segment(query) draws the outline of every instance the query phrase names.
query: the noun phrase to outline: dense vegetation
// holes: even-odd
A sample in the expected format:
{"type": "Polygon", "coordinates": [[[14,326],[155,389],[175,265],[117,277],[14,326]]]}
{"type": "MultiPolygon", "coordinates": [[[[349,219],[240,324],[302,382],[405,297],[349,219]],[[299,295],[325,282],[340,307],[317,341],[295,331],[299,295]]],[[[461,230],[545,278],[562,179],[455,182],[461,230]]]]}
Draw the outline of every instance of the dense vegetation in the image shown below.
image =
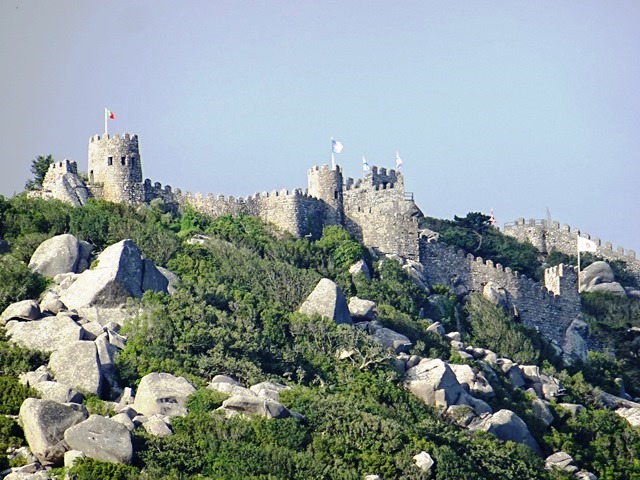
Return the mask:
{"type": "MultiPolygon", "coordinates": [[[[8,200],[0,198],[0,233],[10,248],[0,259],[13,269],[0,280],[0,308],[15,300],[36,297],[47,281],[30,273],[24,264],[41,240],[66,231],[92,243],[97,251],[124,238],[133,238],[146,256],[177,273],[182,279],[175,296],[147,293],[140,302],[145,312],[127,326],[128,344],[116,361],[124,384],[135,385],[147,372],[162,371],[186,376],[199,388],[189,402],[189,415],[172,421],[173,436],[154,438],[139,429],[134,434],[136,455],[133,466],[121,466],[89,460],[80,461],[70,472],[72,479],[189,478],[327,478],[360,479],[373,472],[385,478],[483,479],[570,478],[566,473],[545,471],[543,461],[522,445],[501,442],[486,433],[472,433],[447,421],[403,389],[391,355],[360,329],[299,315],[295,310],[321,277],[333,278],[348,296],[355,295],[377,301],[380,322],[410,337],[415,346],[412,353],[461,362],[440,337],[427,331],[425,316],[441,321],[448,330],[462,330],[468,343],[488,348],[522,362],[553,360],[540,338],[514,324],[504,312],[476,297],[464,307],[446,288],[435,286],[429,298],[396,261],[380,261],[339,227],[327,227],[318,241],[292,238],[250,216],[208,218],[190,209],[179,215],[166,211],[161,202],[137,208],[93,200],[81,208],[18,196],[8,200]],[[294,387],[280,396],[283,404],[303,417],[280,420],[225,418],[214,412],[224,397],[203,387],[214,374],[228,374],[247,384],[272,379],[294,387]],[[436,462],[429,477],[414,466],[412,457],[426,449],[436,462]],[[372,280],[348,274],[349,265],[363,257],[372,271],[372,280]],[[201,243],[184,242],[197,233],[210,239],[201,243]],[[354,353],[341,361],[336,354],[345,349],[354,353]]],[[[505,384],[491,406],[512,409],[526,421],[546,454],[562,449],[572,454],[579,466],[608,479],[639,478],[638,432],[612,413],[598,410],[593,387],[579,371],[563,371],[547,362],[547,368],[563,379],[568,390],[567,399],[587,403],[587,410],[573,419],[558,408],[551,430],[536,424],[528,395],[505,384]]],[[[515,268],[518,263],[531,266],[530,246],[513,245],[495,232],[466,224],[466,220],[438,221],[449,229],[447,235],[467,243],[468,250],[515,268]],[[480,229],[473,235],[465,227],[480,229]]],[[[16,382],[16,374],[46,362],[43,356],[14,347],[0,335],[0,413],[13,413],[28,393],[16,382]]],[[[16,423],[0,415],[0,448],[24,442],[16,423]]],[[[583,367],[593,377],[611,365],[597,358],[583,367]]],[[[93,409],[101,408],[100,402],[89,399],[93,409]]],[[[618,310],[610,312],[616,322],[620,321],[618,310]]]]}

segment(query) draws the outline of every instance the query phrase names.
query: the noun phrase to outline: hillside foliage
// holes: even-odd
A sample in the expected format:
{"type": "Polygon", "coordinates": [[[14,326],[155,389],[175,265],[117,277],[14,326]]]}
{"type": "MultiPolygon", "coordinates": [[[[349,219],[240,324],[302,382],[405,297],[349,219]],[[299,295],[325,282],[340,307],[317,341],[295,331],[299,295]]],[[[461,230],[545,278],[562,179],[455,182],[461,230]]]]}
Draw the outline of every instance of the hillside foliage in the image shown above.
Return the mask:
{"type": "MultiPolygon", "coordinates": [[[[0,233],[11,249],[0,257],[8,266],[0,286],[2,304],[39,295],[47,281],[30,273],[25,263],[41,239],[68,232],[93,244],[95,253],[124,238],[132,238],[147,257],[178,274],[181,281],[174,296],[147,292],[139,302],[144,310],[124,328],[128,343],[116,360],[122,384],[134,386],[149,372],[166,372],[186,376],[198,389],[190,399],[188,416],[172,421],[173,435],[157,439],[139,429],[134,432],[135,456],[132,466],[120,466],[86,459],[69,470],[70,478],[150,478],[362,479],[367,474],[403,479],[569,479],[568,473],[546,471],[542,460],[527,447],[453,425],[402,387],[402,376],[396,371],[393,355],[362,330],[297,313],[298,306],[324,276],[337,282],[346,294],[376,300],[380,323],[408,336],[414,344],[412,354],[456,360],[447,341],[429,331],[426,316],[442,322],[449,331],[463,329],[464,340],[522,362],[538,362],[548,357],[536,336],[516,326],[506,314],[476,297],[464,309],[460,300],[442,287],[434,287],[430,296],[413,282],[397,260],[380,260],[339,227],[326,227],[320,240],[296,239],[251,216],[224,216],[212,219],[187,208],[180,216],[167,210],[161,202],[137,208],[92,200],[83,208],[18,196],[0,200],[0,233]],[[245,385],[271,379],[293,387],[280,395],[283,404],[301,417],[278,420],[226,418],[215,411],[224,397],[203,388],[215,374],[231,375],[245,385]],[[414,467],[413,456],[424,450],[430,453],[436,462],[429,475],[414,467]],[[349,274],[349,265],[363,258],[373,275],[371,280],[349,274]],[[348,358],[339,359],[339,351],[350,351],[348,358]],[[201,241],[185,241],[199,234],[201,241]]],[[[505,385],[494,402],[494,408],[511,408],[532,425],[532,432],[546,454],[565,448],[581,467],[609,479],[638,478],[640,471],[638,433],[622,420],[590,403],[585,413],[572,418],[559,413],[550,430],[536,425],[529,396],[505,385]]],[[[471,233],[478,223],[429,220],[447,235],[481,255],[528,273],[536,264],[529,245],[515,246],[491,229],[471,233]]],[[[0,334],[0,411],[13,413],[28,392],[17,383],[17,374],[45,363],[47,357],[12,345],[0,334]]],[[[585,398],[595,388],[578,372],[552,370],[566,380],[568,398],[585,398]]],[[[0,448],[24,442],[18,425],[0,414],[0,448]]]]}

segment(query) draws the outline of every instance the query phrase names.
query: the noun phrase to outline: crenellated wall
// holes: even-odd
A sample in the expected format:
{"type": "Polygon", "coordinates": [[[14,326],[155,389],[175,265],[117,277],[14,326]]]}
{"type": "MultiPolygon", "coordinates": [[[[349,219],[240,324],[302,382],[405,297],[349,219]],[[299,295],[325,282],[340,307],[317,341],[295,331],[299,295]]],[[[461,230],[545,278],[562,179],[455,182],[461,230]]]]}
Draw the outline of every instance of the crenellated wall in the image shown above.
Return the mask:
{"type": "Polygon", "coordinates": [[[508,302],[525,326],[538,330],[549,340],[561,344],[565,330],[580,313],[580,300],[577,290],[577,275],[573,268],[562,265],[550,268],[545,274],[546,286],[542,286],[537,282],[489,260],[484,260],[439,242],[428,242],[421,240],[420,245],[421,261],[425,268],[425,274],[430,285],[440,284],[454,289],[462,287],[471,292],[482,293],[484,286],[489,282],[493,282],[505,290],[508,302]]]}
{"type": "Polygon", "coordinates": [[[542,253],[548,253],[553,249],[569,255],[577,255],[577,237],[581,236],[591,240],[597,245],[597,255],[609,261],[618,260],[626,262],[627,268],[634,276],[640,286],[640,260],[636,258],[636,253],[632,250],[627,250],[619,246],[614,250],[612,243],[602,241],[598,238],[594,238],[578,229],[565,224],[561,226],[559,222],[531,219],[527,223],[523,217],[514,222],[505,224],[504,233],[522,242],[529,241],[542,253]]]}

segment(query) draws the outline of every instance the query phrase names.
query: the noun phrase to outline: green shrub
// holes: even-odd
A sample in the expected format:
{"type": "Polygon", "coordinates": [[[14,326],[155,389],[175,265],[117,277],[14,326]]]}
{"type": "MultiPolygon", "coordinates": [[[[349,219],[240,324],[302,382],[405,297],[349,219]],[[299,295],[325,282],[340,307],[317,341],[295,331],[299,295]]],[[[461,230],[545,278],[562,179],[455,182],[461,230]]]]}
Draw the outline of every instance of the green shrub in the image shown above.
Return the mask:
{"type": "Polygon", "coordinates": [[[31,271],[26,264],[9,254],[0,255],[0,312],[12,303],[23,300],[37,298],[44,290],[48,283],[44,277],[31,271]]]}
{"type": "Polygon", "coordinates": [[[480,295],[474,293],[466,306],[471,337],[470,343],[479,346],[492,350],[500,356],[508,357],[514,361],[526,364],[535,363],[539,358],[539,351],[531,340],[532,334],[516,323],[501,309],[480,295]]]}
{"type": "Polygon", "coordinates": [[[101,461],[89,458],[82,458],[76,460],[73,467],[68,470],[69,480],[138,480],[142,477],[139,469],[135,467],[121,464],[101,461]]]}

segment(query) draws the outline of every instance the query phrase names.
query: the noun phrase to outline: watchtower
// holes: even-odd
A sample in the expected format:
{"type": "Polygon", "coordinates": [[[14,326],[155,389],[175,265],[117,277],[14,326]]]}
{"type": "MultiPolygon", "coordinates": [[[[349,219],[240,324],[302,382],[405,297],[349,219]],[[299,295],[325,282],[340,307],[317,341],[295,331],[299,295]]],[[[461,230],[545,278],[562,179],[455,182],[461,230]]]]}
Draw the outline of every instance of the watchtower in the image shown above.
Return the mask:
{"type": "Polygon", "coordinates": [[[308,195],[315,197],[324,201],[326,205],[324,219],[324,225],[343,225],[344,216],[343,201],[343,180],[341,168],[338,166],[331,168],[326,164],[321,167],[315,166],[308,171],[308,195]]]}
{"type": "Polygon", "coordinates": [[[143,202],[143,181],[138,142],[138,136],[125,133],[122,137],[117,133],[111,137],[107,135],[102,136],[98,135],[91,137],[88,148],[88,163],[89,187],[96,197],[113,202],[135,204],[143,202]]]}

